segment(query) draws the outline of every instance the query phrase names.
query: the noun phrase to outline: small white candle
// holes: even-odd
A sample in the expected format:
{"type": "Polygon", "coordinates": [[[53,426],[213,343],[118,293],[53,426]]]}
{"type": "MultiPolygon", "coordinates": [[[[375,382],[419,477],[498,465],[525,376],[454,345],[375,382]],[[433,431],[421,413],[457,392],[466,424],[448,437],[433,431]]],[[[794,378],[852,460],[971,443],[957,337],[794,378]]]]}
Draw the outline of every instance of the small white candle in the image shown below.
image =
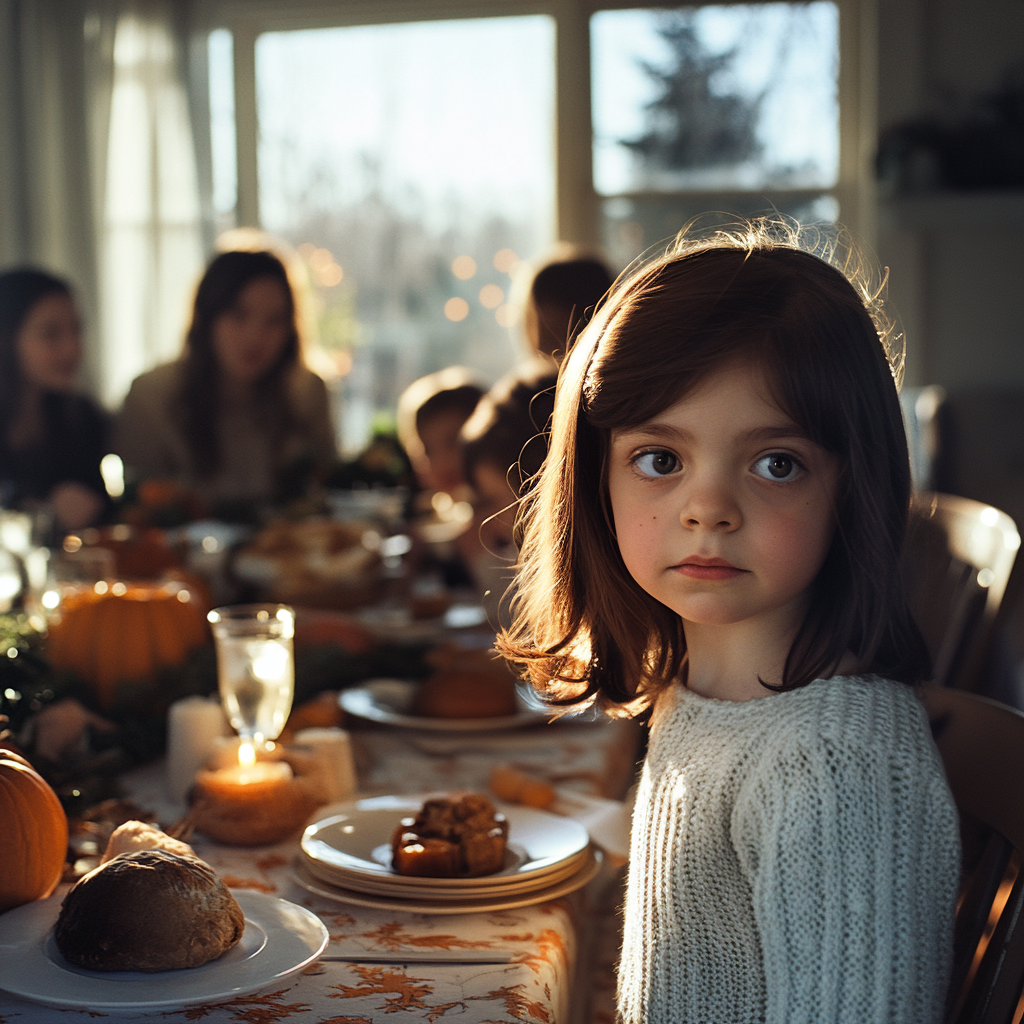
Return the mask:
{"type": "Polygon", "coordinates": [[[166,784],[169,796],[177,802],[183,802],[194,781],[197,772],[206,762],[218,740],[231,732],[227,719],[219,702],[200,697],[188,697],[171,705],[168,715],[168,731],[166,784]]]}
{"type": "Polygon", "coordinates": [[[298,732],[295,737],[296,746],[310,748],[317,763],[317,776],[322,788],[322,798],[327,802],[346,800],[355,794],[357,785],[354,761],[349,732],[339,728],[309,728],[298,732]]]}

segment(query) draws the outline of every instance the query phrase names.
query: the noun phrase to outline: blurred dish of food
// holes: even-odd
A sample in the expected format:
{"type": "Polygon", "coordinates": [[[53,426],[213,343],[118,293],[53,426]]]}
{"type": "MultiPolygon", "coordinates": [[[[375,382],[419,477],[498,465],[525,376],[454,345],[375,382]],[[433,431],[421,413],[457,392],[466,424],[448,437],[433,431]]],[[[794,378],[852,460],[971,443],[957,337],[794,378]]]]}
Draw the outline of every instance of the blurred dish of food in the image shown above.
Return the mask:
{"type": "Polygon", "coordinates": [[[283,520],[269,524],[237,553],[232,567],[236,577],[272,594],[275,599],[296,604],[343,608],[354,607],[373,598],[379,575],[382,539],[379,532],[360,523],[340,522],[324,517],[292,522],[283,520]]]}
{"type": "Polygon", "coordinates": [[[485,732],[540,724],[548,720],[548,712],[529,707],[517,691],[515,709],[512,713],[495,717],[442,718],[424,716],[416,713],[415,703],[423,685],[420,681],[396,679],[370,679],[357,686],[342,691],[338,698],[342,709],[352,716],[385,725],[436,732],[485,732]]]}

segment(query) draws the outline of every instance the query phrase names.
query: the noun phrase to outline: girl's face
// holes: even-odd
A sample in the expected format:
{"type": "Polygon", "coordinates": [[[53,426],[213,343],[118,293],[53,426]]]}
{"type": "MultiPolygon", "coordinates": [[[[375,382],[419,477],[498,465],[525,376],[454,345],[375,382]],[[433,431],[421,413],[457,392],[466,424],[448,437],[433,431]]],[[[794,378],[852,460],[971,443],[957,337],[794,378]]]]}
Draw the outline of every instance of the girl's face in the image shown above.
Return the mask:
{"type": "Polygon", "coordinates": [[[20,369],[25,381],[45,391],[66,392],[74,388],[81,359],[81,322],[73,299],[65,293],[57,292],[41,298],[28,311],[17,334],[16,346],[20,369]]]}
{"type": "Polygon", "coordinates": [[[713,373],[696,391],[642,425],[612,431],[608,471],[609,493],[619,548],[628,571],[646,592],[689,622],[722,625],[743,622],[763,625],[775,637],[796,632],[806,612],[809,589],[826,557],[833,535],[838,469],[836,458],[814,443],[772,400],[761,369],[738,360],[713,373]]]}
{"type": "Polygon", "coordinates": [[[213,321],[212,330],[213,349],[221,370],[232,382],[244,385],[254,384],[277,362],[289,339],[292,324],[289,298],[283,285],[274,277],[260,277],[252,280],[240,291],[234,305],[222,313],[213,321]]]}

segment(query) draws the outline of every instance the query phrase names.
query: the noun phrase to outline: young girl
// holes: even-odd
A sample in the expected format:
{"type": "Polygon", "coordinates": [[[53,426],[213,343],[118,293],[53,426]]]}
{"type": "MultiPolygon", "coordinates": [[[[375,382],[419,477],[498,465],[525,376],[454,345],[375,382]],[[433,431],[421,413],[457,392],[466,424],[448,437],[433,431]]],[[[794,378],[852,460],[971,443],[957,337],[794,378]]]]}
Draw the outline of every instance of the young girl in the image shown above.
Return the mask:
{"type": "Polygon", "coordinates": [[[619,710],[653,704],[649,749],[637,795],[618,994],[622,1022],[933,1022],[941,1020],[950,961],[959,858],[957,816],[914,684],[929,677],[928,655],[902,596],[897,564],[908,514],[910,475],[887,328],[874,301],[825,260],[802,249],[797,231],[759,222],[740,232],[684,242],[622,283],[577,342],[559,379],[548,460],[523,510],[524,533],[514,619],[498,645],[555,704],[595,701],[619,710]]]}

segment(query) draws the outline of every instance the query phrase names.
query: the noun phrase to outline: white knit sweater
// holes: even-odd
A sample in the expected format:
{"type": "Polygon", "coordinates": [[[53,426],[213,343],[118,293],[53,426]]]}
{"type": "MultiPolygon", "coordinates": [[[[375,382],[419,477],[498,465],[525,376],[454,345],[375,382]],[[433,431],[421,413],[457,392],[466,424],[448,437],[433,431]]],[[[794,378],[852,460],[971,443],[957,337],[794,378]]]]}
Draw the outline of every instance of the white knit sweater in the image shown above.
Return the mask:
{"type": "Polygon", "coordinates": [[[619,977],[619,1011],[622,1024],[783,1024],[907,1024],[940,1022],[950,965],[959,864],[958,817],[922,707],[910,687],[875,677],[837,677],[744,703],[706,699],[676,684],[658,698],[634,817],[623,951],[619,977]]]}

